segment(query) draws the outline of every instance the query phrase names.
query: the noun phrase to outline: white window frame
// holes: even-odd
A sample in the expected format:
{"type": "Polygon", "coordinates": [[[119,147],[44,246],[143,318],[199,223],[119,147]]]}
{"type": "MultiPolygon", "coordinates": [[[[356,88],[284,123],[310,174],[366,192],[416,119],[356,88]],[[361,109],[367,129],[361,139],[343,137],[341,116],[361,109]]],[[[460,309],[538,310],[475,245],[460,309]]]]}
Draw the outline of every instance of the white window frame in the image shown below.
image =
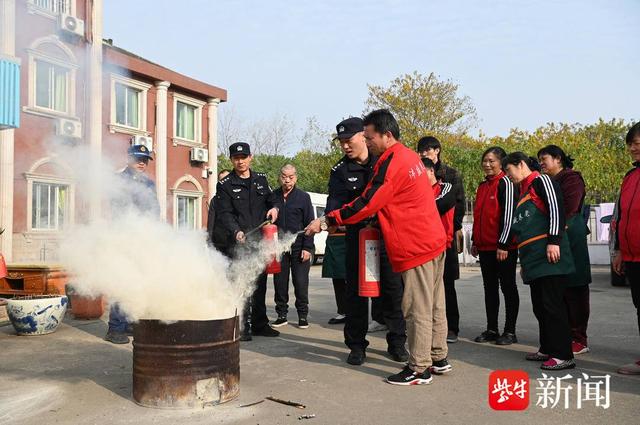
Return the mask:
{"type": "Polygon", "coordinates": [[[173,136],[172,138],[174,145],[181,145],[193,147],[203,147],[205,146],[202,140],[202,124],[203,108],[206,102],[174,92],[173,95],[173,136]],[[194,121],[195,128],[194,133],[195,139],[191,140],[183,138],[177,136],[177,121],[178,119],[177,106],[178,101],[179,102],[196,107],[194,121]]]}
{"type": "MultiPolygon", "coordinates": [[[[55,117],[76,118],[76,71],[78,67],[75,63],[57,58],[39,50],[28,48],[28,102],[27,106],[23,107],[23,111],[37,115],[55,117]],[[63,112],[36,105],[36,88],[37,82],[36,61],[40,61],[64,68],[68,70],[67,77],[67,110],[63,112]]],[[[53,41],[48,41],[55,44],[60,47],[59,42],[53,41]]],[[[67,52],[66,46],[63,46],[63,50],[67,52]]]]}
{"type": "MultiPolygon", "coordinates": [[[[60,16],[60,12],[55,12],[48,8],[39,6],[35,0],[27,0],[27,8],[29,13],[33,14],[37,14],[52,19],[56,19],[60,16]]],[[[66,14],[76,17],[76,0],[62,0],[66,3],[67,9],[66,7],[67,13],[66,14]]],[[[51,0],[49,0],[53,2],[57,2],[61,0],[51,0]]]]}
{"type": "Polygon", "coordinates": [[[110,120],[109,129],[112,134],[117,132],[134,135],[143,135],[147,136],[150,134],[147,130],[147,107],[148,91],[152,85],[117,74],[111,74],[110,95],[111,99],[110,112],[110,120]],[[130,127],[116,122],[116,84],[120,84],[140,91],[139,96],[139,127],[130,127]]]}
{"type": "MultiPolygon", "coordinates": [[[[42,174],[34,172],[27,172],[25,176],[27,183],[27,232],[35,234],[60,234],[64,229],[50,230],[52,229],[38,229],[33,227],[32,217],[33,213],[33,205],[34,183],[62,185],[67,186],[68,196],[69,199],[65,216],[67,220],[65,223],[65,228],[67,228],[75,223],[75,185],[73,180],[67,178],[42,174]]],[[[37,163],[31,169],[37,169],[42,165],[52,161],[44,160],[37,163]]]]}
{"type": "Polygon", "coordinates": [[[198,217],[200,214],[198,213],[201,207],[200,203],[201,197],[193,192],[183,191],[185,192],[175,192],[175,215],[174,224],[176,229],[185,230],[196,230],[200,228],[201,224],[198,217]],[[179,201],[181,198],[191,200],[193,200],[194,204],[194,228],[179,228],[179,201]]]}
{"type": "Polygon", "coordinates": [[[196,202],[195,209],[196,213],[195,222],[195,230],[198,230],[202,228],[202,211],[203,207],[204,191],[197,179],[190,175],[185,175],[179,179],[171,190],[173,197],[173,225],[175,229],[178,229],[178,197],[186,197],[195,198],[196,202]],[[191,183],[195,186],[196,190],[179,189],[180,185],[185,182],[191,183]]]}

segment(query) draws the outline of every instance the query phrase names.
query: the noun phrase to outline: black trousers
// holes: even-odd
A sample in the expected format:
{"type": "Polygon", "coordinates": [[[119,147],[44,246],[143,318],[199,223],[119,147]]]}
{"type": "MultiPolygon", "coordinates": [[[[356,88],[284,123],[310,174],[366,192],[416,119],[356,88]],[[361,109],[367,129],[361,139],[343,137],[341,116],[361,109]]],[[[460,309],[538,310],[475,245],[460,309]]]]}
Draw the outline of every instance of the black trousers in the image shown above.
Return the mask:
{"type": "Polygon", "coordinates": [[[243,314],[243,329],[260,330],[267,326],[269,321],[266,312],[266,304],[265,302],[266,296],[267,274],[262,272],[255,280],[255,289],[251,296],[246,301],[243,314]]]}
{"type": "Polygon", "coordinates": [[[530,283],[532,305],[534,314],[539,324],[540,352],[562,360],[568,360],[573,358],[571,343],[571,336],[566,306],[563,299],[567,282],[567,275],[547,276],[537,279],[530,283]]]}
{"type": "Polygon", "coordinates": [[[337,313],[341,315],[346,315],[346,283],[345,279],[339,279],[333,278],[332,280],[336,302],[337,309],[337,313]]]}
{"type": "Polygon", "coordinates": [[[378,323],[385,324],[384,317],[382,297],[378,297],[376,298],[372,298],[371,303],[371,318],[378,323]]]}
{"type": "Polygon", "coordinates": [[[445,255],[445,261],[443,277],[445,293],[446,313],[447,318],[448,330],[453,332],[457,335],[459,332],[459,323],[460,317],[455,286],[455,280],[459,279],[459,268],[458,255],[455,241],[455,237],[451,248],[447,248],[445,255]]]}
{"type": "Polygon", "coordinates": [[[580,343],[584,345],[588,345],[587,340],[587,329],[590,312],[590,295],[589,284],[575,287],[567,287],[564,296],[564,301],[567,308],[572,337],[572,340],[580,343]]]}
{"type": "MultiPolygon", "coordinates": [[[[360,226],[347,227],[346,240],[346,318],[344,330],[345,343],[351,350],[358,349],[365,350],[369,343],[366,339],[368,327],[368,298],[358,296],[358,281],[359,259],[358,243],[360,226]]],[[[393,273],[383,241],[381,241],[380,264],[381,286],[381,297],[383,316],[384,321],[389,329],[386,336],[387,343],[390,350],[403,347],[406,341],[406,327],[402,311],[403,282],[400,273],[393,273]]]]}
{"type": "Polygon", "coordinates": [[[309,309],[308,306],[309,302],[308,298],[309,274],[311,263],[310,261],[301,262],[301,250],[296,250],[289,253],[284,253],[281,258],[281,272],[274,275],[274,283],[275,291],[274,300],[276,305],[275,309],[279,317],[287,317],[289,297],[289,276],[291,273],[294,288],[295,300],[295,305],[299,318],[307,318],[309,309]]]}
{"type": "Polygon", "coordinates": [[[625,273],[629,283],[631,289],[632,299],[634,305],[637,311],[637,316],[639,331],[640,329],[640,262],[625,262],[625,273]]]}
{"type": "Polygon", "coordinates": [[[487,330],[499,331],[498,321],[500,302],[499,289],[501,290],[505,300],[505,305],[506,317],[505,321],[504,332],[515,333],[516,329],[516,323],[519,310],[519,297],[516,280],[517,250],[509,250],[507,259],[501,262],[496,259],[496,251],[480,251],[479,256],[484,289],[485,306],[487,321],[487,330]]]}

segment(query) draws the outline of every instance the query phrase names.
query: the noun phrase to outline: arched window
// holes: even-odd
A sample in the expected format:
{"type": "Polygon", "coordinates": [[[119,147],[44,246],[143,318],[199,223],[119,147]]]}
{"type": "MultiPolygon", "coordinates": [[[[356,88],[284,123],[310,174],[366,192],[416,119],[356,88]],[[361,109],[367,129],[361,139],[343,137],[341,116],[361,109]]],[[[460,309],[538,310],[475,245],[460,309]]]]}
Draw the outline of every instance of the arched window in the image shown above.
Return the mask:
{"type": "Polygon", "coordinates": [[[77,62],[73,52],[59,40],[57,36],[50,36],[36,39],[27,50],[29,63],[28,105],[24,111],[48,115],[75,117],[76,110],[75,103],[75,93],[77,62]]]}
{"type": "Polygon", "coordinates": [[[70,177],[71,173],[69,167],[53,158],[47,157],[35,162],[25,176],[27,183],[27,232],[60,232],[74,222],[75,185],[70,177]]]}
{"type": "Polygon", "coordinates": [[[190,175],[185,175],[177,181],[172,190],[174,201],[173,215],[174,227],[178,229],[186,229],[193,230],[202,228],[202,200],[204,196],[204,191],[197,179],[190,175]]]}

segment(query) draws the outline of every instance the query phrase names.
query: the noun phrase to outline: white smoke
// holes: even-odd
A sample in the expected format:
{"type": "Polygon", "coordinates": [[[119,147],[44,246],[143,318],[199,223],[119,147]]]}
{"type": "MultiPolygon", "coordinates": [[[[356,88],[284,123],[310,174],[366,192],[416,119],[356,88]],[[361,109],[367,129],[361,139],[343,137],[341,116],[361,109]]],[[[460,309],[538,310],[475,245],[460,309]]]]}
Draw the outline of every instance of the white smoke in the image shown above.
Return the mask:
{"type": "Polygon", "coordinates": [[[103,209],[101,219],[77,225],[65,231],[60,247],[60,260],[73,277],[70,282],[80,295],[94,296],[105,295],[110,303],[118,303],[129,320],[156,319],[166,321],[189,320],[208,320],[228,318],[240,313],[245,300],[253,292],[255,279],[270,261],[274,252],[281,253],[289,250],[297,235],[288,234],[276,242],[263,242],[255,244],[233,262],[207,245],[205,231],[180,231],[152,216],[120,205],[119,211],[109,212],[111,201],[126,189],[122,179],[117,176],[115,166],[104,163],[97,170],[87,166],[87,148],[79,147],[58,146],[55,155],[71,164],[80,194],[101,193],[103,209]]]}

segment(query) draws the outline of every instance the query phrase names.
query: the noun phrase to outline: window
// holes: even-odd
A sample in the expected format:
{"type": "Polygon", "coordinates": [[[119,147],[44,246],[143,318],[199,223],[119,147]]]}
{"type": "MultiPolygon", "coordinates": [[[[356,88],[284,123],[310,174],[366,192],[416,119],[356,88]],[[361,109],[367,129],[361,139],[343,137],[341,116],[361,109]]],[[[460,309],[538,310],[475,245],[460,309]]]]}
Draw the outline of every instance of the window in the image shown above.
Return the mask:
{"type": "Polygon", "coordinates": [[[116,116],[115,123],[121,125],[134,128],[140,128],[140,100],[141,90],[119,83],[115,83],[115,100],[116,116]]]}
{"type": "Polygon", "coordinates": [[[64,229],[67,218],[69,206],[69,189],[68,185],[37,182],[33,182],[31,204],[31,228],[34,230],[40,230],[59,231],[64,229]]]}
{"type": "Polygon", "coordinates": [[[69,69],[41,60],[35,60],[36,75],[35,80],[35,102],[36,106],[59,112],[68,113],[68,105],[69,69]]]}
{"type": "Polygon", "coordinates": [[[315,206],[316,219],[324,215],[324,213],[325,207],[319,206],[315,206]]]}
{"type": "Polygon", "coordinates": [[[117,74],[111,74],[111,115],[109,128],[112,133],[119,132],[135,135],[148,135],[147,130],[147,104],[148,90],[152,85],[117,74]]]}
{"type": "Polygon", "coordinates": [[[186,104],[182,102],[177,102],[177,109],[176,113],[177,117],[176,124],[176,135],[177,137],[189,140],[195,140],[195,119],[196,109],[194,106],[186,104]]]}
{"type": "Polygon", "coordinates": [[[196,197],[177,195],[177,229],[185,229],[192,230],[197,228],[197,207],[199,199],[196,197]]]}
{"type": "Polygon", "coordinates": [[[196,99],[187,97],[178,93],[173,93],[174,101],[174,141],[189,146],[201,146],[202,120],[202,111],[205,103],[196,99]]]}
{"type": "Polygon", "coordinates": [[[32,0],[33,5],[41,9],[43,9],[54,14],[64,13],[68,14],[70,12],[69,9],[68,0],[32,0]]]}

